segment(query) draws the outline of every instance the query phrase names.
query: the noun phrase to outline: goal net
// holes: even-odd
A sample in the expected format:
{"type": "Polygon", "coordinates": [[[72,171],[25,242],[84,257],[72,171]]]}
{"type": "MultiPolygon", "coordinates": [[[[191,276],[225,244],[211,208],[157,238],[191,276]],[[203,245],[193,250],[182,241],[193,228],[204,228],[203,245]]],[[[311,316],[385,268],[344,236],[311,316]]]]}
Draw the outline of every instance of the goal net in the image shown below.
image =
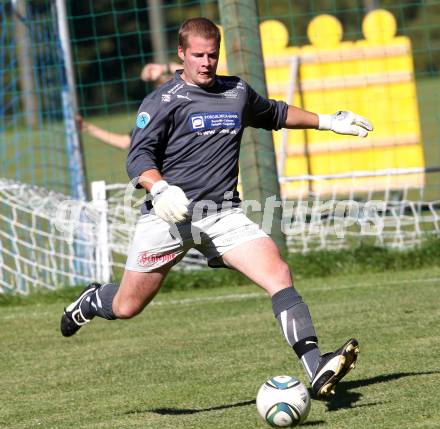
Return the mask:
{"type": "Polygon", "coordinates": [[[400,172],[388,173],[389,186],[385,186],[382,177],[380,191],[365,185],[364,176],[373,177],[371,172],[346,175],[339,175],[337,179],[346,183],[329,185],[334,176],[299,176],[295,178],[288,177],[280,179],[282,183],[303,182],[303,186],[307,187],[304,183],[311,182],[313,187],[317,189],[324,187],[325,193],[301,191],[301,196],[293,201],[284,201],[284,221],[289,251],[306,253],[313,250],[333,250],[355,246],[362,243],[403,250],[419,245],[425,240],[440,235],[440,200],[425,200],[425,188],[415,188],[410,184],[401,186],[396,190],[391,176],[400,172]]]}
{"type": "MultiPolygon", "coordinates": [[[[84,284],[94,281],[105,282],[120,275],[124,267],[127,250],[140,209],[132,205],[134,199],[126,199],[127,185],[111,185],[107,187],[101,181],[93,186],[95,199],[87,202],[71,199],[66,195],[35,186],[0,178],[0,293],[10,292],[26,294],[38,288],[55,289],[62,286],[84,284]],[[103,191],[107,193],[108,199],[102,200],[103,191]]],[[[193,269],[204,265],[204,260],[195,252],[189,252],[177,269],[193,269]]]]}
{"type": "Polygon", "coordinates": [[[64,34],[67,27],[67,19],[58,8],[56,1],[29,2],[21,0],[0,1],[0,152],[1,176],[44,187],[82,199],[85,195],[86,177],[81,153],[79,136],[74,117],[76,100],[73,89],[73,82],[69,82],[72,69],[68,67],[67,39],[64,34]]]}
{"type": "Polygon", "coordinates": [[[78,202],[76,210],[80,223],[73,227],[57,224],[56,219],[57,210],[70,197],[41,187],[29,185],[6,179],[0,179],[0,292],[13,291],[18,293],[27,294],[33,289],[42,288],[54,289],[66,285],[85,284],[96,277],[97,270],[95,262],[96,238],[96,228],[89,222],[85,222],[86,219],[96,219],[97,213],[90,204],[78,202]]]}
{"type": "MultiPolygon", "coordinates": [[[[440,200],[428,201],[423,200],[423,191],[410,185],[403,187],[397,192],[392,186],[380,192],[363,188],[356,177],[351,177],[352,191],[342,196],[339,188],[334,185],[331,193],[323,195],[308,193],[301,198],[293,200],[283,199],[283,216],[282,229],[285,234],[289,251],[304,253],[315,250],[334,250],[351,247],[362,242],[401,250],[419,245],[425,240],[440,235],[440,200]]],[[[108,204],[108,224],[111,246],[114,252],[124,256],[132,235],[139,210],[139,202],[144,200],[142,194],[127,200],[127,195],[133,195],[126,184],[107,184],[100,182],[101,192],[105,193],[108,204]]],[[[182,268],[187,269],[205,265],[205,259],[196,251],[192,251],[183,261],[182,268]]],[[[328,180],[324,177],[313,176],[309,177],[297,177],[297,181],[312,180],[318,188],[320,183],[328,180]]],[[[269,213],[267,225],[264,221],[262,226],[269,234],[271,225],[269,213]]],[[[292,181],[291,177],[281,178],[281,183],[292,181]]],[[[243,200],[244,209],[253,205],[243,200]]],[[[113,261],[113,267],[122,267],[119,263],[113,261]]],[[[266,209],[270,213],[270,204],[266,204],[266,209]]]]}

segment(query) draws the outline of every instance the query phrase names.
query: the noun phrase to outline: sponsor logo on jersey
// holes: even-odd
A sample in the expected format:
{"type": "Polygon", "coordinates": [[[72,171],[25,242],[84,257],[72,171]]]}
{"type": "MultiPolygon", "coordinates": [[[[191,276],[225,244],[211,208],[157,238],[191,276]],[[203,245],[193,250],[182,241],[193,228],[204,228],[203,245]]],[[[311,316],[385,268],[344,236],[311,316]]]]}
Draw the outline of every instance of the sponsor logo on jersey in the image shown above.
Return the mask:
{"type": "Polygon", "coordinates": [[[231,129],[241,128],[241,124],[239,114],[236,112],[208,112],[195,114],[190,115],[189,120],[189,126],[192,131],[205,131],[226,129],[230,130],[231,129]]]}
{"type": "Polygon", "coordinates": [[[160,101],[168,103],[171,101],[171,95],[169,94],[162,94],[162,100],[160,101]]]}
{"type": "Polygon", "coordinates": [[[193,132],[195,130],[204,129],[205,125],[203,116],[196,116],[192,115],[190,118],[193,132]]]}
{"type": "Polygon", "coordinates": [[[245,89],[244,83],[241,81],[240,80],[237,84],[236,88],[244,91],[245,89]]]}
{"type": "Polygon", "coordinates": [[[149,113],[145,112],[140,112],[137,117],[136,122],[137,127],[141,129],[145,128],[149,123],[151,118],[149,113]]]}
{"type": "Polygon", "coordinates": [[[224,98],[233,99],[238,99],[239,95],[237,89],[234,88],[226,91],[222,93],[222,95],[224,98]]]}

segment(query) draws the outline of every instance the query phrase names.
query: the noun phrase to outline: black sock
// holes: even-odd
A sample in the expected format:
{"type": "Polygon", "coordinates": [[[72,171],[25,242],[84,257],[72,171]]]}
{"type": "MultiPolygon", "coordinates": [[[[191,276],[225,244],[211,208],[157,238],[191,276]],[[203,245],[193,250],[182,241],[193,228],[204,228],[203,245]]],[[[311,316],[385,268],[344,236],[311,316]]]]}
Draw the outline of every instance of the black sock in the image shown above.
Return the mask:
{"type": "Polygon", "coordinates": [[[119,286],[115,284],[109,283],[110,284],[105,284],[99,287],[96,291],[81,302],[81,311],[84,316],[88,319],[92,319],[93,317],[98,316],[109,320],[113,320],[117,318],[113,312],[112,307],[113,299],[117,292],[119,286]]]}
{"type": "Polygon", "coordinates": [[[287,341],[291,346],[301,361],[309,379],[312,379],[318,366],[321,355],[318,346],[318,341],[307,305],[303,302],[302,298],[293,287],[287,287],[272,295],[272,302],[273,310],[287,341]]]}

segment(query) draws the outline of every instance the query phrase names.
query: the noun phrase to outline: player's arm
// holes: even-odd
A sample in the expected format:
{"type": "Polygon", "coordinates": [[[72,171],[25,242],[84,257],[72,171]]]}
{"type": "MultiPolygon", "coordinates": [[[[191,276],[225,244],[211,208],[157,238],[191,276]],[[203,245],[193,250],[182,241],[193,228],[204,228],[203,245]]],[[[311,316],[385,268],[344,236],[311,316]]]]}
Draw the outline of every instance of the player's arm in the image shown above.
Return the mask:
{"type": "Polygon", "coordinates": [[[307,129],[330,130],[338,134],[353,135],[364,137],[368,136],[368,132],[373,130],[373,126],[369,120],[359,115],[349,111],[339,111],[332,115],[312,113],[294,106],[288,105],[287,114],[285,124],[285,128],[294,129],[307,129]]]}
{"type": "Polygon", "coordinates": [[[136,186],[145,188],[153,197],[152,202],[155,214],[167,222],[175,223],[184,221],[188,212],[189,201],[181,188],[168,183],[162,179],[161,170],[168,133],[169,121],[168,117],[169,109],[165,109],[160,101],[153,97],[144,100],[139,111],[135,127],[132,134],[132,139],[126,163],[127,173],[136,186]]]}
{"type": "Polygon", "coordinates": [[[116,147],[120,149],[127,149],[130,144],[130,135],[126,134],[120,134],[108,131],[84,120],[80,115],[76,119],[78,123],[80,130],[85,133],[97,139],[106,144],[116,147]]]}
{"type": "Polygon", "coordinates": [[[120,149],[127,149],[130,144],[130,136],[127,134],[120,134],[108,131],[87,122],[86,127],[86,133],[104,143],[120,149]]]}
{"type": "Polygon", "coordinates": [[[287,110],[287,114],[285,124],[285,128],[294,129],[318,129],[319,125],[319,119],[318,114],[304,110],[295,106],[289,105],[287,110]]]}
{"type": "Polygon", "coordinates": [[[151,190],[155,183],[159,182],[159,181],[163,180],[159,170],[155,169],[149,169],[151,170],[147,170],[141,174],[138,180],[139,185],[141,186],[149,192],[151,192],[151,190]]]}
{"type": "Polygon", "coordinates": [[[247,107],[245,119],[245,126],[252,126],[252,127],[277,130],[283,128],[287,128],[331,130],[339,134],[343,134],[356,135],[362,137],[366,137],[369,131],[373,130],[372,124],[365,118],[352,112],[346,111],[340,111],[332,115],[312,113],[297,107],[289,105],[281,101],[271,100],[261,96],[254,91],[251,87],[247,85],[247,107]]]}
{"type": "Polygon", "coordinates": [[[143,172],[140,176],[138,180],[139,185],[143,187],[152,195],[153,199],[152,203],[153,205],[155,214],[167,222],[176,223],[184,221],[188,213],[188,209],[189,201],[184,192],[180,187],[171,185],[163,179],[158,169],[151,169],[143,172]]]}

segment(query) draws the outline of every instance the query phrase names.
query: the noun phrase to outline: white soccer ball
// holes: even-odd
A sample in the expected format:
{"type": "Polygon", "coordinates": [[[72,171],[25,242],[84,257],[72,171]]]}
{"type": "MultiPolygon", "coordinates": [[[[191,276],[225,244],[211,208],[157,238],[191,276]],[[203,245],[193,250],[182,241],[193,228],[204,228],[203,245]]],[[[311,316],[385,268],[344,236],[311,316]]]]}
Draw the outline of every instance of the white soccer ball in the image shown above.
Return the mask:
{"type": "Polygon", "coordinates": [[[309,392],[302,382],[294,377],[282,375],[273,377],[267,380],[259,389],[256,400],[257,409],[261,417],[270,425],[277,428],[282,427],[294,427],[304,422],[309,414],[311,403],[309,392]]]}

